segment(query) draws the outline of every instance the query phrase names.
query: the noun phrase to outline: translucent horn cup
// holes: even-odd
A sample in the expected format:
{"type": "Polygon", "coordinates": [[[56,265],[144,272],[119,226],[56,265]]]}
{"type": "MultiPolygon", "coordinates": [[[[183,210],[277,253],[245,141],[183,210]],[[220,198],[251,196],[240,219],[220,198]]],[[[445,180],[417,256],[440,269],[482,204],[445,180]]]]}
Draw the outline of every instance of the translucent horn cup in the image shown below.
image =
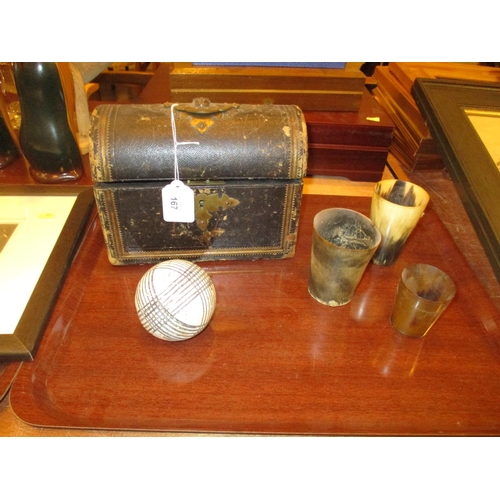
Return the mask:
{"type": "Polygon", "coordinates": [[[419,221],[429,201],[429,195],[423,188],[410,182],[399,180],[382,180],[375,185],[372,198],[370,218],[380,231],[382,236],[382,241],[374,255],[373,260],[374,264],[387,266],[393,264],[399,256],[407,240],[419,221]]]}
{"type": "Polygon", "coordinates": [[[319,302],[326,305],[334,307],[346,304],[350,301],[359,283],[368,264],[381,240],[381,234],[369,218],[353,210],[337,208],[330,208],[316,214],[313,224],[313,238],[311,256],[311,264],[308,290],[311,296],[319,302]]]}
{"type": "Polygon", "coordinates": [[[455,295],[456,291],[456,286],[448,275],[434,266],[423,264],[415,264],[403,270],[397,289],[391,317],[391,324],[396,330],[405,335],[413,337],[420,337],[425,336],[447,307],[455,295]]]}

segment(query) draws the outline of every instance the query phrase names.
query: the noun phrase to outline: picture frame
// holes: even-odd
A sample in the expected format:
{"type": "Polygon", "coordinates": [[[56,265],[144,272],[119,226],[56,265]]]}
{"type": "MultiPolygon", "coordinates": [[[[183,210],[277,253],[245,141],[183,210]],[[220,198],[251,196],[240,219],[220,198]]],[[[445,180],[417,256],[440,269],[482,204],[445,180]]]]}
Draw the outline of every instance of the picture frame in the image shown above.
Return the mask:
{"type": "Polygon", "coordinates": [[[461,200],[489,260],[498,281],[500,282],[500,205],[499,201],[500,189],[500,171],[499,142],[496,138],[500,137],[500,84],[465,80],[416,78],[412,90],[412,94],[422,114],[442,156],[443,163],[447,168],[461,200]],[[483,116],[477,123],[474,117],[483,116]]]}
{"type": "Polygon", "coordinates": [[[83,237],[94,203],[93,189],[87,186],[35,185],[0,185],[0,238],[0,277],[0,307],[3,311],[0,318],[0,362],[27,361],[34,359],[45,328],[67,273],[83,237]]]}

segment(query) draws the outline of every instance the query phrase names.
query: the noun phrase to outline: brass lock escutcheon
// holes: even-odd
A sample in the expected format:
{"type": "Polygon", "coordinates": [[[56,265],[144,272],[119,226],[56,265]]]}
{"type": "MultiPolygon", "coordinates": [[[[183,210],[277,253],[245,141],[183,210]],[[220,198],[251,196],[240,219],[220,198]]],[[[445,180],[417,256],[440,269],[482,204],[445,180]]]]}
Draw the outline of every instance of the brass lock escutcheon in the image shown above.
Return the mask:
{"type": "MultiPolygon", "coordinates": [[[[193,99],[192,103],[186,103],[176,104],[175,109],[187,113],[191,115],[190,124],[203,135],[214,123],[212,115],[223,113],[231,109],[238,108],[240,105],[236,103],[213,103],[207,98],[200,97],[193,99]]],[[[173,103],[166,103],[165,106],[170,107],[173,103]]]]}

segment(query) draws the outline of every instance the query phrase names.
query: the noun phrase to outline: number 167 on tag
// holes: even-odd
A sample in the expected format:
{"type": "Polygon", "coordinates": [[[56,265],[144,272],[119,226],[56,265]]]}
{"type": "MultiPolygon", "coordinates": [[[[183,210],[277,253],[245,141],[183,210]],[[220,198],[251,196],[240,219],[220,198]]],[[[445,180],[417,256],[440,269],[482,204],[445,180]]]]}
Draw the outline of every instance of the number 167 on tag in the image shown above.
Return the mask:
{"type": "Polygon", "coordinates": [[[195,218],[194,195],[193,191],[181,181],[173,181],[172,183],[164,187],[162,190],[163,217],[166,222],[184,222],[189,223],[194,222],[195,218]]]}

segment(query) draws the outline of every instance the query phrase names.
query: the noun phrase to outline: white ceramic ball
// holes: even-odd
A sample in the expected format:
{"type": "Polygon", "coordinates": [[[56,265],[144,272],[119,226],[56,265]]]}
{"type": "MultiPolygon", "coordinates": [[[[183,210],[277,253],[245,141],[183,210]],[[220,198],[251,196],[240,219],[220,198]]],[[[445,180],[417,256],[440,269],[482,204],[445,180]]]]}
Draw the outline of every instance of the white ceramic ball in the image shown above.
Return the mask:
{"type": "Polygon", "coordinates": [[[210,277],[200,266],[188,261],[176,259],[159,263],[147,271],[139,282],[136,290],[135,301],[136,309],[141,323],[148,332],[161,339],[171,341],[177,341],[186,340],[193,337],[202,331],[208,324],[215,310],[216,298],[215,288],[210,277]]]}

